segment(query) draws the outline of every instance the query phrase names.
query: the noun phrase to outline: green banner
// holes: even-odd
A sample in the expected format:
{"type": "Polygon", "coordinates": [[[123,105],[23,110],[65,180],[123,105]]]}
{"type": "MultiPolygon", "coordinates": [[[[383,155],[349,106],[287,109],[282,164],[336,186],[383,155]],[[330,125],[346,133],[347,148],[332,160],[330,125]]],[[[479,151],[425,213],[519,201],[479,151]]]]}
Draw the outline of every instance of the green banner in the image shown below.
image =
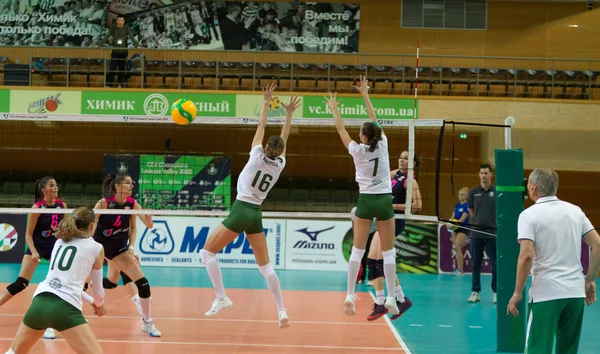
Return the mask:
{"type": "MultiPolygon", "coordinates": [[[[261,95],[237,95],[236,105],[237,105],[236,117],[258,117],[262,108],[263,96],[261,95]]],[[[286,115],[286,111],[282,104],[282,103],[289,104],[291,95],[276,95],[270,100],[269,106],[268,117],[277,118],[284,118],[286,115]]],[[[302,109],[300,108],[293,113],[293,118],[300,118],[302,115],[302,109]]]]}
{"type": "Polygon", "coordinates": [[[97,91],[83,91],[81,101],[82,106],[81,113],[86,114],[156,116],[165,116],[169,115],[169,110],[172,103],[181,98],[186,98],[192,100],[195,104],[197,108],[199,117],[235,117],[236,99],[235,94],[203,94],[157,93],[137,92],[125,93],[122,91],[115,92],[97,91]]]}
{"type": "Polygon", "coordinates": [[[11,90],[10,95],[10,113],[44,114],[45,115],[72,114],[81,114],[81,99],[82,93],[79,91],[62,91],[58,89],[56,90],[11,90]]]}
{"type": "Polygon", "coordinates": [[[0,112],[9,112],[10,110],[10,90],[0,90],[0,112]]]}
{"type": "MultiPolygon", "coordinates": [[[[371,98],[377,119],[411,119],[416,118],[413,99],[397,98],[371,98]]],[[[331,111],[324,101],[324,97],[318,96],[305,96],[303,99],[303,118],[332,118],[331,111]]],[[[339,107],[342,118],[368,118],[367,111],[362,97],[337,97],[341,103],[339,107]]]]}

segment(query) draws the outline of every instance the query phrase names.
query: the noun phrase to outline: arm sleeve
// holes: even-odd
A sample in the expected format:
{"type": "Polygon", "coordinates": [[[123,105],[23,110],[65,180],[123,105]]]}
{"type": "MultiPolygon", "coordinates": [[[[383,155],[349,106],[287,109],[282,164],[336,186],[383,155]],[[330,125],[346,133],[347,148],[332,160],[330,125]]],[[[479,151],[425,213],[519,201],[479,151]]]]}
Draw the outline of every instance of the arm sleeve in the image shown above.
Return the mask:
{"type": "Polygon", "coordinates": [[[103,285],[103,273],[102,269],[92,269],[92,282],[94,285],[92,288],[93,292],[93,296],[94,302],[98,307],[104,305],[104,294],[105,296],[103,285]]]}
{"type": "Polygon", "coordinates": [[[360,145],[354,141],[351,141],[348,146],[348,148],[349,154],[353,156],[354,158],[357,153],[358,153],[360,149],[360,145]]]}
{"type": "Polygon", "coordinates": [[[128,36],[131,40],[134,46],[138,47],[139,45],[139,43],[138,42],[133,34],[132,30],[129,26],[128,29],[128,36]]]}
{"type": "Polygon", "coordinates": [[[583,211],[581,211],[582,223],[582,237],[584,236],[591,231],[595,229],[594,227],[583,211]]]}
{"type": "Polygon", "coordinates": [[[535,242],[534,226],[532,221],[528,214],[524,213],[521,213],[518,220],[518,240],[527,239],[535,242]]]}
{"type": "Polygon", "coordinates": [[[473,209],[474,209],[473,191],[471,189],[468,194],[468,203],[467,201],[468,208],[473,209]]]}
{"type": "Polygon", "coordinates": [[[90,305],[94,303],[94,298],[88,294],[86,292],[82,291],[82,300],[90,305]]]}

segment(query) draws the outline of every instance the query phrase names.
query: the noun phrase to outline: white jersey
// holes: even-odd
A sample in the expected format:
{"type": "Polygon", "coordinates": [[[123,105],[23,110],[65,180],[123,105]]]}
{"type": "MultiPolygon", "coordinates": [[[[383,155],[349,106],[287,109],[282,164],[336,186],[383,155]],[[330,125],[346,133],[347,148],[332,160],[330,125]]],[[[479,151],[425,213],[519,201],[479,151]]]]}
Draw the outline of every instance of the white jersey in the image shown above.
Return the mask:
{"type": "Polygon", "coordinates": [[[390,176],[390,167],[387,137],[382,133],[382,139],[378,142],[377,147],[374,152],[369,152],[369,146],[364,144],[359,144],[353,141],[349,144],[348,149],[354,160],[356,171],[356,181],[359,185],[359,192],[365,194],[386,194],[392,192],[392,188],[390,176]]]}
{"type": "Polygon", "coordinates": [[[58,239],[53,248],[51,257],[49,270],[45,279],[38,286],[33,296],[43,292],[48,292],[56,295],[80,310],[82,309],[82,302],[81,298],[84,285],[102,248],[102,245],[98,243],[92,238],[73,238],[68,242],[58,239]]]}
{"type": "Polygon", "coordinates": [[[256,205],[261,205],[270,190],[275,184],[286,164],[286,159],[282,155],[272,160],[265,155],[263,146],[257,144],[250,152],[250,158],[239,176],[237,186],[237,195],[236,199],[256,205]]]}

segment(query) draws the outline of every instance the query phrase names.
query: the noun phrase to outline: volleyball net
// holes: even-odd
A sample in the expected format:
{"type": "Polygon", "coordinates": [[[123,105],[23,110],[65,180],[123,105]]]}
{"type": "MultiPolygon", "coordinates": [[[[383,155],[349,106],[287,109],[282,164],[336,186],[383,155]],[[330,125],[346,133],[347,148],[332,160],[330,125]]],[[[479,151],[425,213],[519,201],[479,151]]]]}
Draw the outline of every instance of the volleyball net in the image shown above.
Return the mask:
{"type": "MultiPolygon", "coordinates": [[[[0,197],[0,223],[15,225],[13,216],[25,221],[28,213],[70,213],[76,207],[84,205],[93,207],[102,196],[102,181],[110,173],[131,175],[134,184],[133,196],[145,210],[100,210],[105,214],[150,214],[154,216],[154,228],[149,230],[139,223],[136,245],[144,265],[187,264],[200,265],[198,253],[212,229],[227,215],[236,196],[237,179],[248,159],[257,119],[219,119],[203,120],[200,116],[191,125],[181,126],[171,123],[98,122],[88,117],[87,121],[73,120],[61,121],[7,120],[0,124],[2,193],[0,197]],[[69,205],[67,210],[33,209],[35,181],[44,176],[53,176],[59,187],[58,197],[69,205]]],[[[350,211],[356,204],[359,189],[355,181],[355,168],[352,158],[344,147],[331,119],[294,118],[288,143],[286,167],[262,205],[264,226],[272,259],[281,268],[343,270],[352,245],[353,234],[350,211]]],[[[435,119],[379,120],[388,139],[391,170],[398,169],[401,152],[408,150],[407,201],[420,194],[421,210],[414,210],[409,202],[405,214],[395,216],[409,220],[406,229],[396,240],[399,271],[426,273],[437,272],[440,221],[449,219],[461,187],[478,185],[479,164],[492,163],[494,148],[504,148],[504,130],[502,126],[475,126],[435,119]]],[[[254,264],[251,248],[242,234],[225,250],[221,261],[235,267],[254,264]]],[[[280,134],[284,119],[269,118],[264,138],[280,134]]],[[[348,118],[344,123],[352,139],[359,140],[359,128],[365,120],[348,118]]],[[[9,239],[7,248],[16,241],[9,239]]]]}

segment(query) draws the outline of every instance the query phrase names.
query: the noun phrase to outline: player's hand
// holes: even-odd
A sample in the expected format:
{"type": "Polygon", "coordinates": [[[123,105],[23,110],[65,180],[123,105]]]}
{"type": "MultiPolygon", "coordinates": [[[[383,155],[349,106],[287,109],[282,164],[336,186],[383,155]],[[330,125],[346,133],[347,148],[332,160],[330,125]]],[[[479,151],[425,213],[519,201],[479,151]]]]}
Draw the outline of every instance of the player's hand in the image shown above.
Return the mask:
{"type": "Polygon", "coordinates": [[[139,264],[139,260],[140,260],[138,255],[136,254],[135,253],[134,249],[135,248],[131,247],[129,249],[130,254],[133,256],[135,264],[139,264]]]}
{"type": "Polygon", "coordinates": [[[324,103],[328,105],[329,107],[333,109],[338,107],[340,102],[338,102],[336,98],[337,94],[338,93],[333,93],[333,95],[330,91],[330,97],[324,96],[325,100],[324,103]]]}
{"type": "Polygon", "coordinates": [[[358,86],[354,86],[354,88],[356,88],[358,92],[360,92],[363,96],[368,95],[368,92],[370,87],[368,86],[368,82],[367,78],[361,75],[360,78],[360,85],[358,86]]]}
{"type": "Polygon", "coordinates": [[[594,281],[586,281],[585,284],[585,290],[586,294],[585,303],[589,306],[596,302],[596,296],[597,298],[596,290],[596,286],[594,281]]]}
{"type": "Polygon", "coordinates": [[[292,96],[290,100],[290,103],[286,105],[287,104],[282,103],[282,105],[285,109],[287,113],[292,114],[296,109],[300,107],[300,100],[298,96],[292,96]]]}
{"type": "Polygon", "coordinates": [[[31,256],[33,261],[37,263],[39,263],[41,260],[41,258],[38,252],[36,251],[32,251],[32,255],[31,256]]]}
{"type": "Polygon", "coordinates": [[[519,312],[517,308],[519,304],[522,299],[522,294],[520,294],[514,293],[509,302],[507,309],[507,315],[511,314],[515,317],[519,316],[519,312]]]}
{"type": "Polygon", "coordinates": [[[101,317],[107,314],[107,311],[103,304],[103,306],[99,307],[94,304],[92,304],[92,306],[94,310],[94,314],[98,316],[99,317],[101,317]]]}
{"type": "Polygon", "coordinates": [[[270,103],[272,99],[272,95],[276,87],[276,84],[270,84],[272,85],[268,85],[262,89],[263,93],[264,100],[266,103],[270,103]]]}
{"type": "Polygon", "coordinates": [[[153,223],[152,216],[151,214],[147,214],[143,216],[145,217],[144,218],[147,222],[147,226],[148,228],[152,228],[153,227],[153,223]]]}

